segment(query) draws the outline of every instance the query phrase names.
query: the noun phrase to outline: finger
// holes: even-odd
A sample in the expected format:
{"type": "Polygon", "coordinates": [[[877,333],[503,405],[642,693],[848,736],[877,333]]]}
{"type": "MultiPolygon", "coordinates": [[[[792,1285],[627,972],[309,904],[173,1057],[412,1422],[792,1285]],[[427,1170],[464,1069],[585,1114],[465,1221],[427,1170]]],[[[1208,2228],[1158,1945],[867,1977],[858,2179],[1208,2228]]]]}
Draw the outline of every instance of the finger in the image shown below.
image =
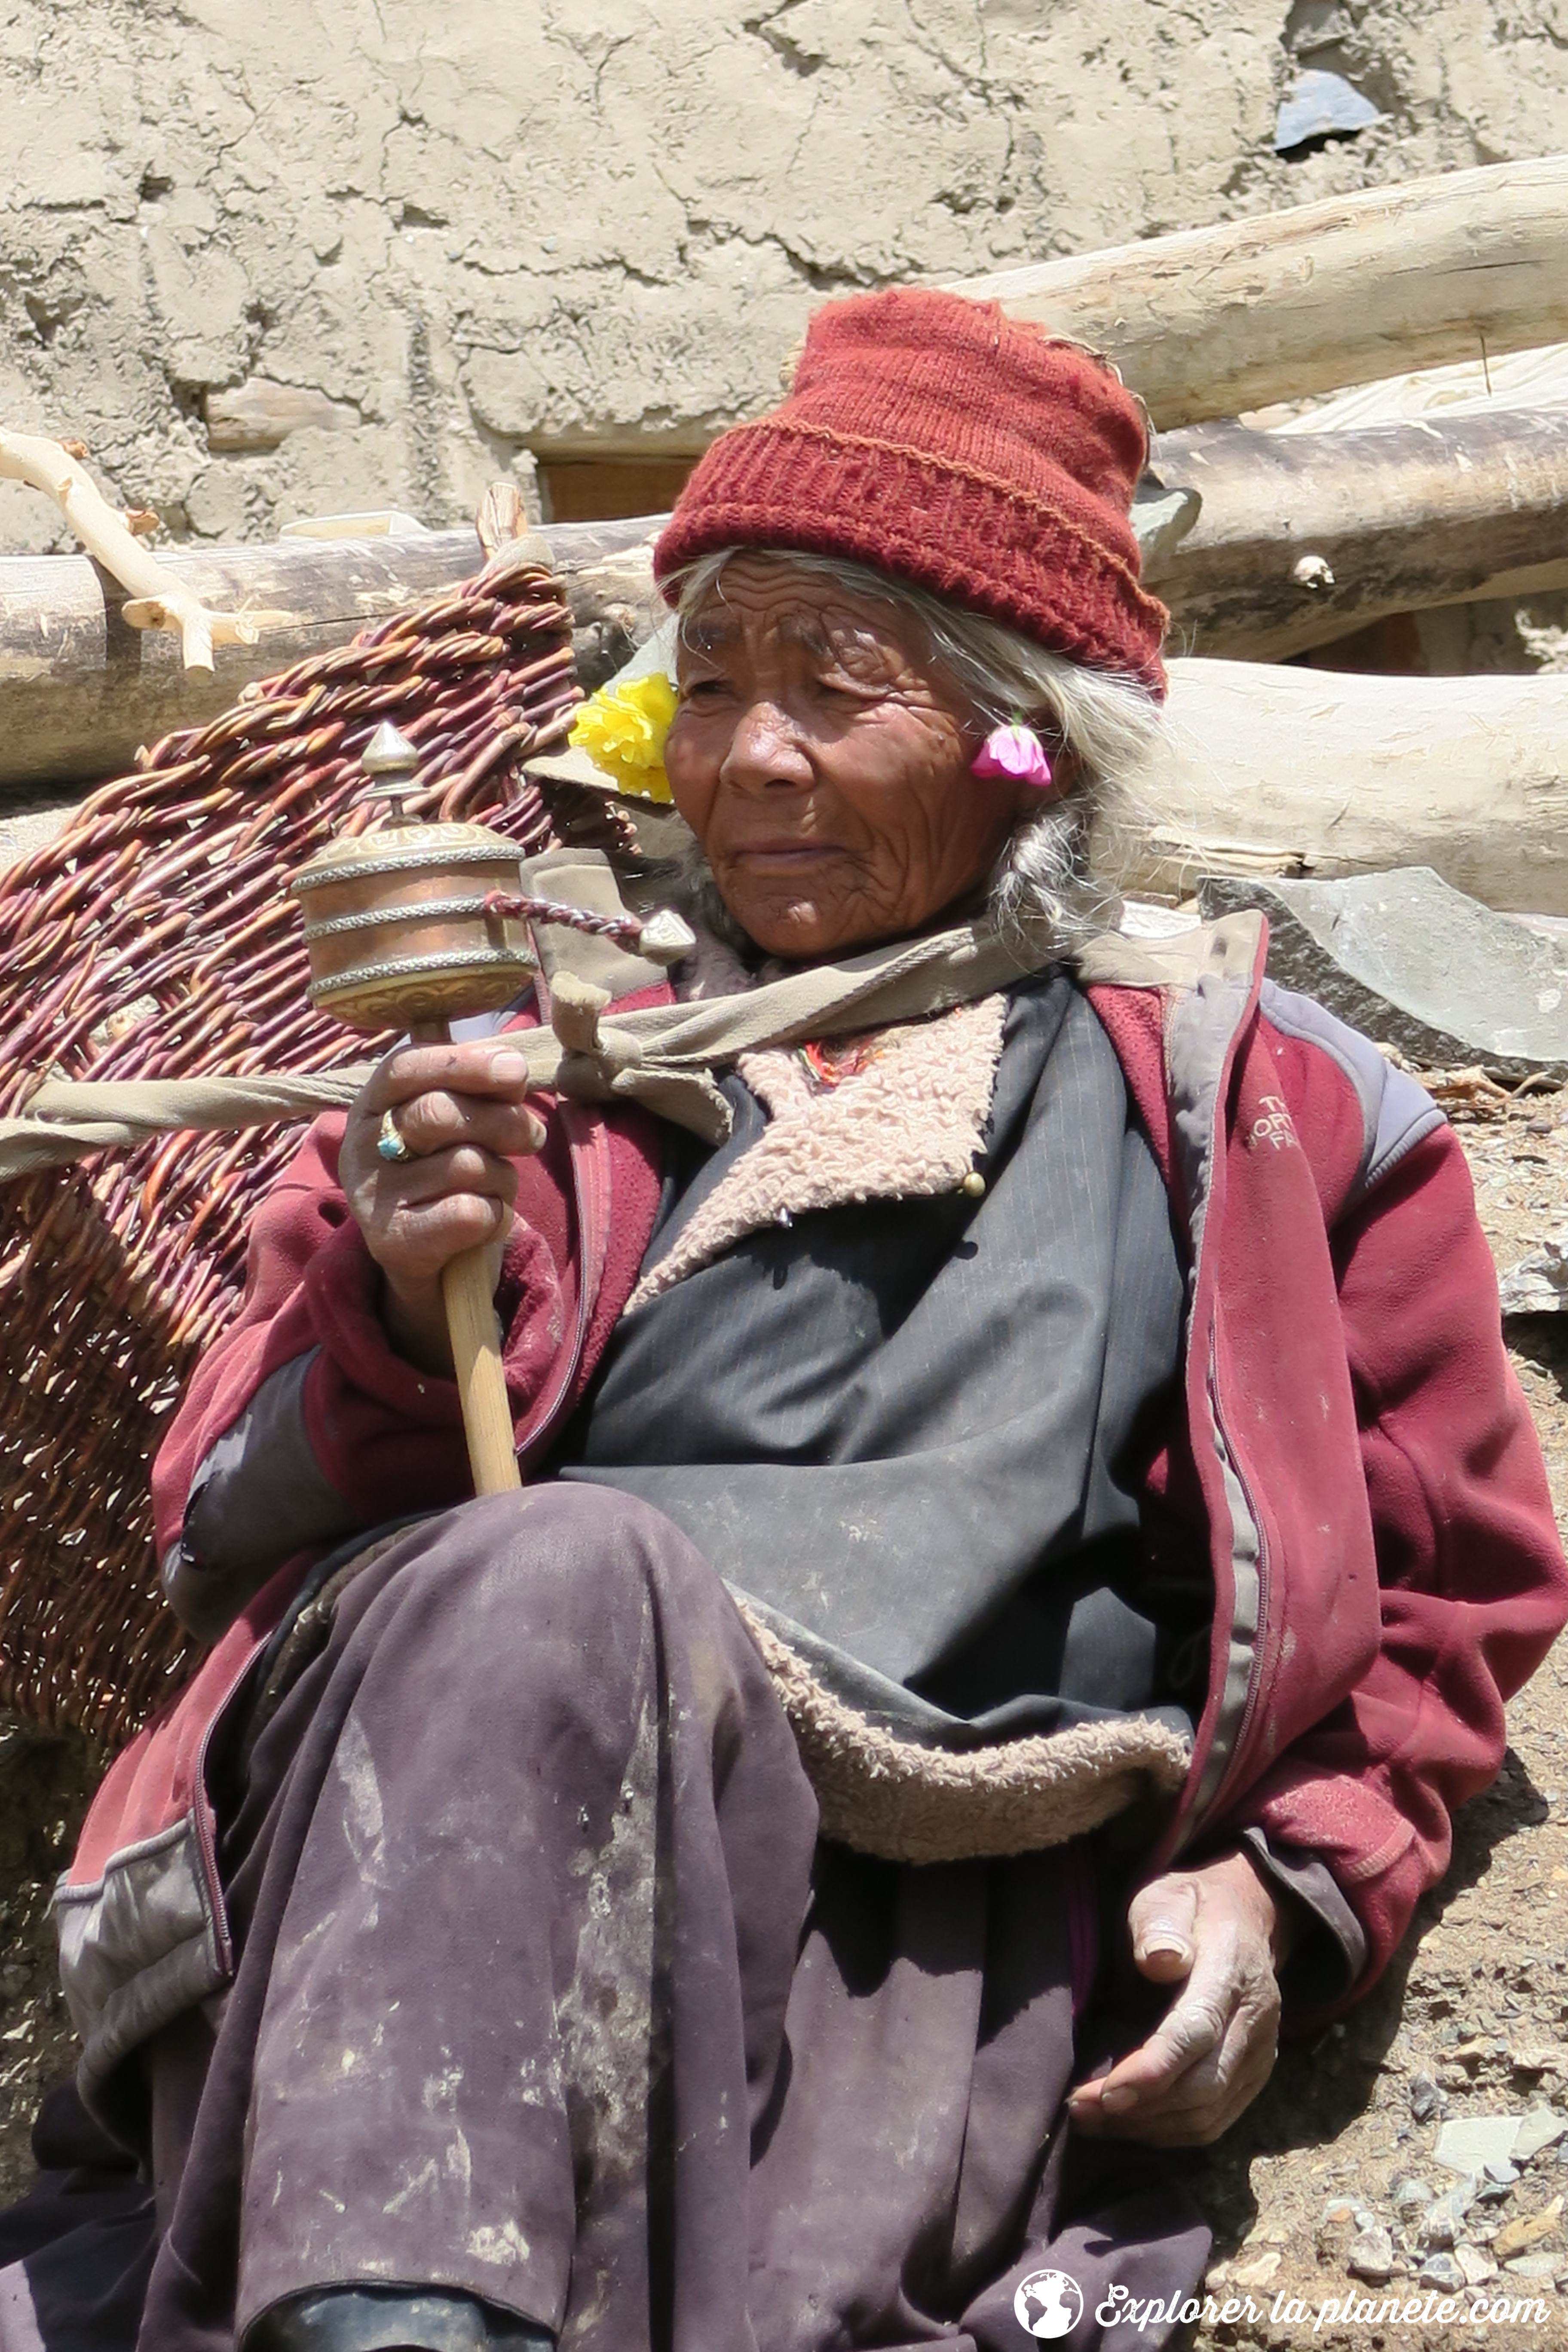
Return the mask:
{"type": "Polygon", "coordinates": [[[1224,2047],[1165,2091],[1123,2115],[1073,2112],[1074,2125],[1093,2137],[1128,2139],[1158,2146],[1204,2146],[1221,2137],[1260,2093],[1271,2075],[1278,2043],[1272,2032],[1252,2038],[1238,2025],[1227,2035],[1224,2047]]]}
{"type": "Polygon", "coordinates": [[[1099,2084],[1099,2104],[1105,2113],[1122,2113],[1146,2102],[1218,2048],[1241,2000],[1242,1979],[1234,1935],[1227,1932],[1215,1944],[1201,1948],[1186,1985],[1154,2032],[1142,2045],[1123,2058],[1099,2084]]]}
{"type": "Polygon", "coordinates": [[[1272,2031],[1254,2035],[1238,2021],[1227,2033],[1222,2047],[1168,2086],[1127,2110],[1109,2112],[1075,2094],[1071,2112],[1074,2126],[1092,2137],[1135,2140],[1158,2145],[1206,2145],[1228,2127],[1266,2085],[1273,2068],[1278,2043],[1272,2031]]]}
{"type": "Polygon", "coordinates": [[[1140,2103],[1144,2116],[1157,2112],[1180,2115],[1216,2109],[1227,2105],[1244,2084],[1258,2088],[1272,2068],[1277,2053],[1277,2008],[1265,2011],[1255,2000],[1244,1999],[1234,2013],[1218,2045],[1159,2092],[1140,2103]]]}
{"type": "Polygon", "coordinates": [[[525,1057],[515,1048],[489,1040],[451,1044],[399,1046],[387,1055],[363,1087],[355,1107],[378,1119],[383,1112],[424,1093],[437,1090],[520,1101],[527,1086],[528,1067],[525,1057]]]}
{"type": "Polygon", "coordinates": [[[1191,2141],[1225,2128],[1268,2081],[1277,2055],[1280,2006],[1278,1984],[1261,1949],[1253,1952],[1243,1938],[1237,1944],[1235,1982],[1208,1989],[1194,1972],[1194,1984],[1173,2007],[1155,2035],[1093,2084],[1083,2085],[1072,2095],[1073,2120],[1092,2134],[1145,2138],[1156,2132],[1191,2141]],[[1231,2004],[1219,2037],[1204,2052],[1220,2008],[1231,2004]],[[1200,2006],[1207,2012],[1194,2032],[1190,2011],[1200,2006]],[[1185,2054],[1187,2062],[1172,2070],[1173,2044],[1185,2054]]]}
{"type": "Polygon", "coordinates": [[[376,1119],[378,1131],[388,1116],[409,1152],[421,1157],[460,1145],[477,1147],[502,1158],[528,1156],[540,1150],[545,1137],[542,1123],[521,1102],[488,1100],[477,1097],[434,1090],[415,1095],[376,1119]]]}
{"type": "Polygon", "coordinates": [[[1157,1982],[1173,1982],[1186,1976],[1193,1967],[1196,1950],[1196,1924],[1200,1892],[1191,1877],[1173,1875],[1158,1879],[1138,1892],[1128,1908],[1134,1961],[1142,1973],[1157,1982]]]}
{"type": "Polygon", "coordinates": [[[483,1196],[510,1206],[515,1200],[521,1176],[513,1160],[465,1144],[421,1155],[405,1162],[382,1162],[377,1171],[377,1197],[385,1215],[395,1215],[458,1196],[483,1196]]]}
{"type": "Polygon", "coordinates": [[[510,1204],[489,1194],[457,1192],[439,1198],[404,1203],[387,1225],[366,1236],[368,1247],[388,1274],[402,1282],[427,1280],[437,1275],[451,1258],[468,1249],[503,1244],[512,1225],[514,1213],[510,1204]]]}

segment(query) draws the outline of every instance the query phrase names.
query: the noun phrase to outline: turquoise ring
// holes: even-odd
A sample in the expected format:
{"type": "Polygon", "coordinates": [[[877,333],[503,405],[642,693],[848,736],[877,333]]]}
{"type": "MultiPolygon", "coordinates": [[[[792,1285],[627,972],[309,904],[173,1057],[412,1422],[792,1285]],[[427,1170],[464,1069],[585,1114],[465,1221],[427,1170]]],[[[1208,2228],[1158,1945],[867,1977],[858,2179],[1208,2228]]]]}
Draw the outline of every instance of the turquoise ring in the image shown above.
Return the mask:
{"type": "Polygon", "coordinates": [[[408,1161],[415,1156],[396,1124],[393,1109],[389,1108],[384,1114],[377,1138],[376,1149],[380,1156],[388,1162],[400,1163],[408,1161]]]}

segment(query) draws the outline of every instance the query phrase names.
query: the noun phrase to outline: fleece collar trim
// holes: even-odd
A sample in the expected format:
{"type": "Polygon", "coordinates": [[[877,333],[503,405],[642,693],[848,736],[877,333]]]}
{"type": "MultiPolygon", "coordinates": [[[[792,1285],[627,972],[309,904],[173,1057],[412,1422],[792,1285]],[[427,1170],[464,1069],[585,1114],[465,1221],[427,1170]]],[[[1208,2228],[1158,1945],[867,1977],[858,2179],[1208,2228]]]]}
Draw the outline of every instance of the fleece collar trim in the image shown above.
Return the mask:
{"type": "Polygon", "coordinates": [[[818,1088],[801,1057],[789,1048],[770,1048],[739,1055],[737,1071],[771,1115],[763,1135],[734,1164],[683,1229],[670,1250],[642,1276],[628,1303],[628,1313],[658,1297],[750,1234],[807,1212],[851,1202],[932,1196],[958,1190],[979,1159],[1001,1053],[1007,999],[999,992],[924,1022],[882,1031],[862,1042],[867,1059],[856,1074],[830,1088],[818,1088]]]}

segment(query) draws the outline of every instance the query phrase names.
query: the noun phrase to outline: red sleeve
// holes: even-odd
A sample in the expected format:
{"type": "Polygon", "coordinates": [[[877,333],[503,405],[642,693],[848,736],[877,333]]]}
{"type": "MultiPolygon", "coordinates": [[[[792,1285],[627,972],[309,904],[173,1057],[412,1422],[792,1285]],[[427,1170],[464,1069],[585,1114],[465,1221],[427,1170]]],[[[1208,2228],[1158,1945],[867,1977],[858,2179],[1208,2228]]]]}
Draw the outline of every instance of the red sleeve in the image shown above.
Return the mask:
{"type": "Polygon", "coordinates": [[[1505,1752],[1504,1703],[1537,1668],[1568,1614],[1568,1578],[1535,1428],[1503,1346],[1493,1261],[1476,1216],[1469,1172],[1456,1136],[1444,1126],[1415,1145],[1337,1227],[1331,1238],[1376,1547],[1382,1621],[1382,1644],[1355,1689],[1254,1784],[1233,1819],[1259,1824],[1269,1837],[1321,1853],[1354,1906],[1369,1936],[1369,1969],[1355,1992],[1363,1992],[1398,1947],[1420,1895],[1444,1873],[1451,1849],[1451,1812],[1493,1780],[1505,1752]]]}
{"type": "MultiPolygon", "coordinates": [[[[153,1483],[159,1550],[178,1538],[193,1477],[215,1444],[272,1371],[317,1349],[304,1391],[310,1437],[325,1476],[366,1525],[460,1499],[471,1491],[456,1384],[422,1371],[393,1352],[378,1316],[380,1276],[337,1184],[337,1164],[345,1119],[336,1113],[320,1120],[251,1221],[245,1303],[235,1325],[198,1364],[153,1465],[153,1483]]],[[[498,1301],[506,1342],[505,1362],[515,1418],[524,1418],[553,1364],[576,1303],[564,1177],[565,1142],[550,1120],[551,1139],[538,1160],[520,1164],[519,1219],[508,1248],[498,1301]]]]}

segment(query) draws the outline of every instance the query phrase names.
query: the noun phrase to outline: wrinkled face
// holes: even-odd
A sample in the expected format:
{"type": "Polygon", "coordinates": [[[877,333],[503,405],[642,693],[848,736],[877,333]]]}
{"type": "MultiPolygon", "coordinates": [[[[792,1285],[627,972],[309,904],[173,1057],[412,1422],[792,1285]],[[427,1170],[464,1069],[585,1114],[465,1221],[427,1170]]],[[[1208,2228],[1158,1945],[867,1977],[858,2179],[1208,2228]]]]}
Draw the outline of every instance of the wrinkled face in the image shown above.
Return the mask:
{"type": "Polygon", "coordinates": [[[965,910],[993,866],[1020,810],[1038,794],[1006,780],[977,780],[968,771],[985,730],[910,635],[912,625],[879,604],[773,562],[736,556],[686,635],[679,663],[679,708],[666,743],[665,764],[676,805],[700,841],[727,908],[764,950],[792,960],[812,960],[920,931],[944,912],[965,910]]]}

